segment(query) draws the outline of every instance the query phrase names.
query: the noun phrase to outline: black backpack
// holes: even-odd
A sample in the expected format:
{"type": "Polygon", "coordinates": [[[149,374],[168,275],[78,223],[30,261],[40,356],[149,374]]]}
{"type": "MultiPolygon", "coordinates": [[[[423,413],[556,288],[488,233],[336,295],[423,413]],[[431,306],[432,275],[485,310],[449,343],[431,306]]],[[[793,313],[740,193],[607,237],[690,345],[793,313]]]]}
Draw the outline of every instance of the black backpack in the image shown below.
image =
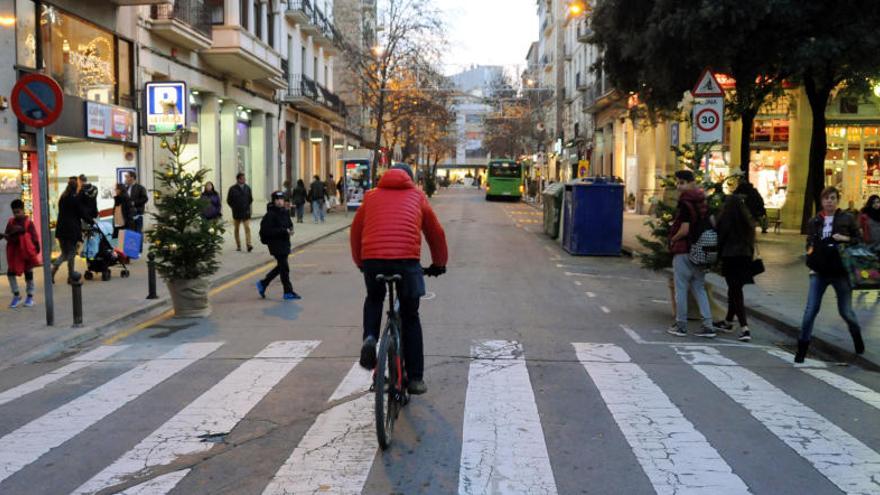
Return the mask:
{"type": "Polygon", "coordinates": [[[273,240],[269,232],[271,228],[271,223],[270,214],[267,213],[262,219],[260,225],[259,236],[261,244],[268,245],[273,240]]]}

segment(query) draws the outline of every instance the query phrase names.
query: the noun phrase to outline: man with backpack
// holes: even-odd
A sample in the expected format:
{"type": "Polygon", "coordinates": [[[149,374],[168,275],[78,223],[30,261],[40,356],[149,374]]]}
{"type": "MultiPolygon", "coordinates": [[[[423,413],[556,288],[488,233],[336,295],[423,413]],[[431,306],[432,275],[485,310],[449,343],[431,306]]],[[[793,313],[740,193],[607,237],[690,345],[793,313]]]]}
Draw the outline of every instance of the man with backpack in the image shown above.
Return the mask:
{"type": "Polygon", "coordinates": [[[261,221],[259,234],[261,243],[267,245],[270,253],[276,260],[276,266],[268,273],[264,279],[256,282],[256,287],[261,298],[265,298],[266,291],[270,283],[276,276],[280,276],[284,291],[283,299],[288,300],[302,299],[293,289],[289,276],[288,254],[290,254],[291,246],[290,238],[293,233],[293,224],[285,207],[286,197],[283,191],[276,191],[272,193],[272,202],[267,205],[267,212],[261,221]]]}
{"type": "Polygon", "coordinates": [[[713,232],[704,232],[712,229],[704,190],[697,187],[694,173],[689,170],[680,170],[675,172],[676,185],[680,195],[676,212],[670,232],[670,251],[673,256],[673,264],[676,310],[675,323],[667,330],[669,334],[682,337],[687,336],[688,290],[692,290],[700,311],[702,321],[701,328],[695,335],[702,337],[711,338],[716,336],[711,311],[705,286],[705,266],[698,266],[691,258],[696,258],[697,262],[707,264],[712,260],[702,248],[713,232]],[[694,250],[697,257],[691,256],[692,248],[698,243],[702,244],[694,250]],[[703,238],[704,233],[708,234],[703,238]]]}

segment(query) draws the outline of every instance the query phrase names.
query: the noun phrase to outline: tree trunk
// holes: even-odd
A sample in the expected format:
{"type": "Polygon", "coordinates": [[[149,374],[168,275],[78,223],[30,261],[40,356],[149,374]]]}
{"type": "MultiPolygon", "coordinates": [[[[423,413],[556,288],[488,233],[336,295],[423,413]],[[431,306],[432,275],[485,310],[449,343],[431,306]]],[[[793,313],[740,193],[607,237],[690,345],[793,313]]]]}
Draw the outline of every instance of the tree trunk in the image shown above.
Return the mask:
{"type": "Polygon", "coordinates": [[[757,109],[753,109],[742,113],[741,117],[742,121],[742,129],[740,143],[740,166],[741,170],[744,174],[745,180],[748,182],[749,178],[750,160],[751,156],[750,152],[751,136],[755,117],[757,113],[757,109]]]}
{"type": "Polygon", "coordinates": [[[819,210],[821,206],[821,193],[825,183],[825,159],[827,147],[826,122],[825,109],[832,90],[834,86],[833,82],[823,82],[818,85],[812,74],[808,74],[804,81],[804,87],[811,107],[812,123],[807,182],[805,187],[804,202],[802,214],[801,233],[806,233],[807,226],[815,211],[819,210]]]}

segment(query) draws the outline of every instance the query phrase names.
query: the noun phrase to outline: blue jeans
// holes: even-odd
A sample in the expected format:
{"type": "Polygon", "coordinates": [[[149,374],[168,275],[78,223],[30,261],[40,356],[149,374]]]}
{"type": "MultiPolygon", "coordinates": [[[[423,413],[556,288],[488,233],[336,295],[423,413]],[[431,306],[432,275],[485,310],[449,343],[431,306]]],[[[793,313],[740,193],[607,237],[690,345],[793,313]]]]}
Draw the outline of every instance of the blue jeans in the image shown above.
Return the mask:
{"type": "Polygon", "coordinates": [[[808,298],[801,327],[800,341],[810,341],[815,319],[820,310],[822,299],[829,284],[833,286],[837,299],[838,312],[847,324],[850,333],[860,332],[860,327],[852,307],[852,289],[847,275],[832,277],[825,276],[811,272],[808,298]]]}
{"type": "Polygon", "coordinates": [[[689,261],[687,254],[676,254],[673,258],[673,265],[676,305],[676,323],[680,329],[685,330],[687,325],[688,304],[688,289],[692,290],[700,311],[703,326],[712,326],[712,316],[705,285],[705,272],[689,261]]]}
{"type": "Polygon", "coordinates": [[[323,206],[323,201],[312,201],[311,206],[312,204],[312,214],[316,224],[319,220],[323,223],[325,220],[325,214],[323,206]]]}
{"type": "Polygon", "coordinates": [[[305,205],[303,202],[302,204],[298,204],[295,206],[297,222],[300,223],[302,222],[305,210],[305,205]]]}

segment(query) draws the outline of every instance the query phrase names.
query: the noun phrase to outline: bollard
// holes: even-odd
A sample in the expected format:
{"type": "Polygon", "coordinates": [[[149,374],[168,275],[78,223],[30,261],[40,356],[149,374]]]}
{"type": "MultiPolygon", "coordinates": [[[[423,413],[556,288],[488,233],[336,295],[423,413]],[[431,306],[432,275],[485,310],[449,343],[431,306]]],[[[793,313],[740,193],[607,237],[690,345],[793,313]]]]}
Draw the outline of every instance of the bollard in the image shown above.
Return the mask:
{"type": "Polygon", "coordinates": [[[78,272],[73,272],[70,276],[70,283],[72,290],[73,323],[73,327],[77,328],[82,327],[83,322],[82,293],[82,275],[78,272]]]}
{"type": "Polygon", "coordinates": [[[147,299],[157,299],[156,275],[155,260],[155,254],[151,252],[147,255],[148,260],[147,264],[148,268],[148,294],[147,299]]]}

